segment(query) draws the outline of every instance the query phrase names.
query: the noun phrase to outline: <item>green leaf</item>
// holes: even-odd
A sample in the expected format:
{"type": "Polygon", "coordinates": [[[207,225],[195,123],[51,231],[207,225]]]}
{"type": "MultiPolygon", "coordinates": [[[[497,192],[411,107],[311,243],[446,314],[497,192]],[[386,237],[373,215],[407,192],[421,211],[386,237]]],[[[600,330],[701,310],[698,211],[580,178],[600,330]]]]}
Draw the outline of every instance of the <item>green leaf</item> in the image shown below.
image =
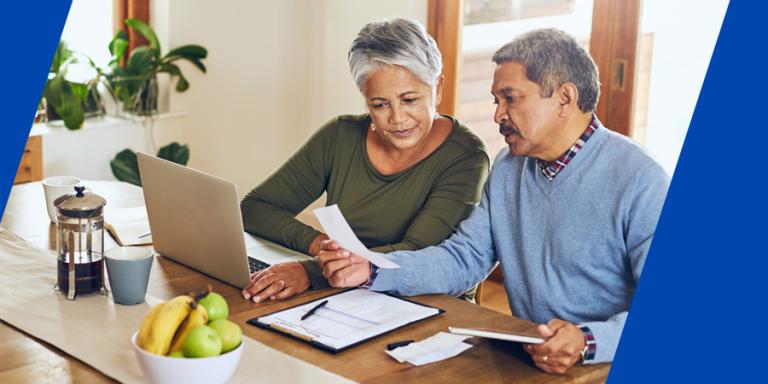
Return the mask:
{"type": "Polygon", "coordinates": [[[164,72],[169,73],[172,77],[176,76],[179,78],[176,85],[176,89],[178,92],[182,92],[186,91],[189,87],[189,83],[188,82],[181,72],[178,66],[173,64],[167,63],[161,66],[160,72],[164,72]]]}
{"type": "Polygon", "coordinates": [[[132,74],[145,75],[152,71],[154,65],[153,61],[155,57],[157,49],[145,46],[141,46],[134,49],[131,53],[126,66],[126,71],[132,74]]]}
{"type": "Polygon", "coordinates": [[[109,50],[112,56],[108,66],[118,65],[119,67],[119,63],[122,59],[129,44],[127,35],[125,31],[120,30],[116,34],[112,40],[109,44],[109,50]]]}
{"type": "Polygon", "coordinates": [[[87,98],[89,90],[87,85],[79,83],[67,82],[67,85],[72,95],[74,95],[80,103],[87,98]]]}
{"type": "Polygon", "coordinates": [[[72,51],[68,47],[66,41],[60,40],[56,50],[52,64],[49,72],[58,74],[63,68],[67,62],[71,60],[72,56],[72,51]]]}
{"type": "Polygon", "coordinates": [[[81,128],[84,121],[84,111],[80,101],[74,95],[66,95],[62,100],[61,106],[54,106],[54,109],[61,117],[66,127],[71,130],[76,130],[81,128]]]}
{"type": "Polygon", "coordinates": [[[48,103],[52,106],[56,106],[61,104],[64,92],[64,88],[65,84],[62,76],[57,76],[47,82],[44,91],[44,95],[48,103]]]}
{"type": "Polygon", "coordinates": [[[160,48],[159,41],[156,35],[150,26],[139,20],[130,18],[125,20],[126,25],[132,28],[144,37],[150,43],[150,47],[156,49],[158,60],[160,57],[160,48]]]}
{"type": "Polygon", "coordinates": [[[189,84],[185,77],[183,75],[179,75],[179,79],[178,80],[175,88],[177,92],[184,92],[189,88],[189,84]]]}
{"type": "Polygon", "coordinates": [[[182,165],[186,165],[189,159],[190,153],[188,145],[181,145],[177,142],[173,142],[163,147],[158,151],[158,157],[182,165]]]}
{"type": "Polygon", "coordinates": [[[204,47],[197,45],[184,45],[171,50],[165,56],[166,58],[176,56],[188,57],[192,57],[202,59],[207,57],[207,51],[204,47]]]}
{"type": "Polygon", "coordinates": [[[116,155],[114,159],[110,161],[110,166],[113,174],[118,180],[130,183],[141,187],[141,183],[136,153],[129,149],[125,149],[116,155]]]}
{"type": "Polygon", "coordinates": [[[198,59],[190,58],[186,58],[187,60],[188,61],[197,67],[201,72],[206,73],[206,68],[202,62],[198,59]]]}

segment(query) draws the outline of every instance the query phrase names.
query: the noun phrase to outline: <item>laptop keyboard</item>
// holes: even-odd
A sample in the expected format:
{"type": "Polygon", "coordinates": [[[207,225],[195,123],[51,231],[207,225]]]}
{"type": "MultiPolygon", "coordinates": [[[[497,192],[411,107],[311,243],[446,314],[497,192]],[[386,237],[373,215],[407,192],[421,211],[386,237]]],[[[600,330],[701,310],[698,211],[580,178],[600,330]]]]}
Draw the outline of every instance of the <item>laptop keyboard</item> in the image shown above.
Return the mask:
{"type": "Polygon", "coordinates": [[[265,263],[252,257],[248,257],[249,269],[251,273],[263,270],[269,267],[271,265],[266,263],[265,263]]]}

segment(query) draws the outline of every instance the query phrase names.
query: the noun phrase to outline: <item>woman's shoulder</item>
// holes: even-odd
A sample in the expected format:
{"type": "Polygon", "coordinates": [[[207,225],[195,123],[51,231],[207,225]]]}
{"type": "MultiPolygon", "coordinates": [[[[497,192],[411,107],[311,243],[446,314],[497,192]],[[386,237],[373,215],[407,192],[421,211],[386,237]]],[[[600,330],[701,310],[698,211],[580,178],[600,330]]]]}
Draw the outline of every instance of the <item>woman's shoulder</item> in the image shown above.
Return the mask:
{"type": "Polygon", "coordinates": [[[487,155],[487,150],[483,141],[469,128],[455,118],[448,116],[444,116],[452,120],[452,131],[446,139],[445,147],[452,152],[463,155],[466,154],[474,154],[481,153],[487,155]]]}
{"type": "Polygon", "coordinates": [[[370,123],[370,118],[368,114],[362,114],[356,115],[349,114],[345,115],[340,115],[331,119],[325,126],[336,131],[348,132],[353,131],[357,132],[364,131],[370,123]]]}
{"type": "Polygon", "coordinates": [[[334,141],[345,141],[349,140],[353,141],[358,140],[361,136],[361,132],[364,132],[370,118],[366,113],[361,115],[341,115],[333,117],[325,123],[316,131],[315,136],[317,136],[330,139],[334,141]]]}

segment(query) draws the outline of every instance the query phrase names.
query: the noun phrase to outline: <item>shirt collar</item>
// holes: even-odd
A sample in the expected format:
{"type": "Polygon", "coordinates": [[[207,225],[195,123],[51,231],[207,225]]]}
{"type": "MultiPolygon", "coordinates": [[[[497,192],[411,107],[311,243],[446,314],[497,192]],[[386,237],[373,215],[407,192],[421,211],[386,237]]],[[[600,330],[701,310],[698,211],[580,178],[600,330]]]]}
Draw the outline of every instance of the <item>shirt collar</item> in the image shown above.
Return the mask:
{"type": "Polygon", "coordinates": [[[596,116],[594,114],[586,129],[576,141],[568,150],[555,160],[547,162],[541,160],[537,160],[537,163],[542,174],[550,181],[551,181],[560,173],[583,147],[584,145],[599,127],[599,122],[596,116]]]}

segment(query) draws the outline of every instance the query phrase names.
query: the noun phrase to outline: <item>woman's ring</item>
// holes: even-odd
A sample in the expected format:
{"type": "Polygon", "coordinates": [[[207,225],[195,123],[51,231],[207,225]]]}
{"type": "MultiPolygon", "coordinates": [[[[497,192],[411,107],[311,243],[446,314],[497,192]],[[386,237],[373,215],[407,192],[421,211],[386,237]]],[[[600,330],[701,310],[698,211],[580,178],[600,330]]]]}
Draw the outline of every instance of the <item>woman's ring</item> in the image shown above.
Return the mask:
{"type": "Polygon", "coordinates": [[[548,361],[548,355],[545,355],[542,360],[543,360],[543,362],[547,363],[548,361]]]}

